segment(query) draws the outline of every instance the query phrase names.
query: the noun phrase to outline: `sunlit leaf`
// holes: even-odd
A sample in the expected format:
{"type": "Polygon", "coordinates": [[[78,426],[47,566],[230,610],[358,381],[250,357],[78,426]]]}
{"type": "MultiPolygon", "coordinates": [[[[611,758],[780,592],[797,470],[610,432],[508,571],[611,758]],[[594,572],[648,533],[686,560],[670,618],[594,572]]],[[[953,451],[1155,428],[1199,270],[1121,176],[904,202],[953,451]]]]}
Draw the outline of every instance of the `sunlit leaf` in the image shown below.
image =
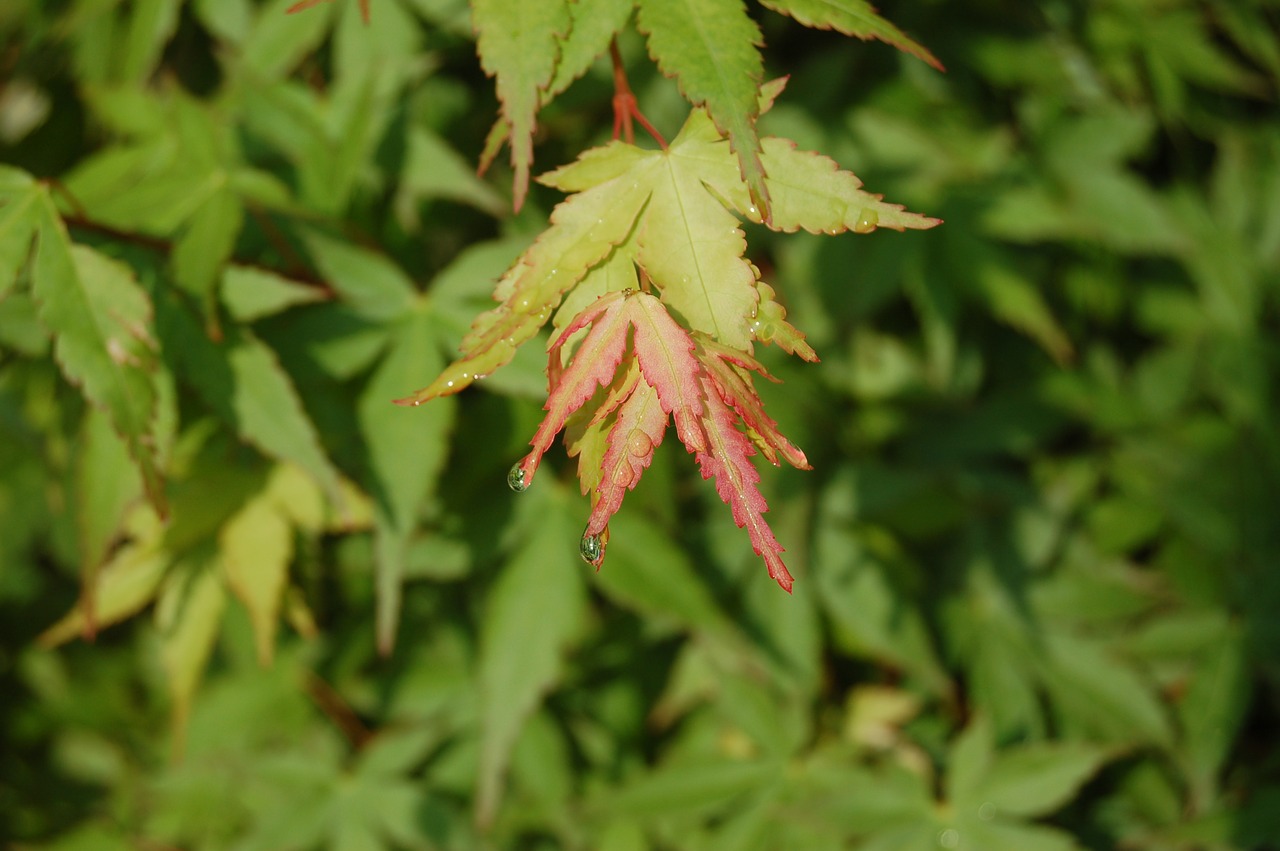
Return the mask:
{"type": "Polygon", "coordinates": [[[637,25],[648,37],[648,49],[664,73],[675,78],[686,98],[696,106],[704,106],[713,121],[727,137],[737,157],[741,176],[753,201],[766,221],[770,218],[770,192],[765,182],[766,168],[760,157],[760,143],[754,126],[759,110],[758,95],[763,76],[763,61],[758,49],[762,40],[759,28],[746,12],[741,0],[639,0],[637,25]]]}
{"type": "Polygon", "coordinates": [[[477,33],[477,49],[485,72],[494,77],[503,117],[510,128],[508,140],[512,150],[512,165],[515,171],[514,207],[517,211],[522,207],[527,190],[533,156],[532,140],[541,92],[549,86],[555,73],[558,56],[557,37],[569,31],[571,20],[566,0],[546,0],[532,4],[521,0],[476,0],[472,5],[473,20],[477,33]]]}

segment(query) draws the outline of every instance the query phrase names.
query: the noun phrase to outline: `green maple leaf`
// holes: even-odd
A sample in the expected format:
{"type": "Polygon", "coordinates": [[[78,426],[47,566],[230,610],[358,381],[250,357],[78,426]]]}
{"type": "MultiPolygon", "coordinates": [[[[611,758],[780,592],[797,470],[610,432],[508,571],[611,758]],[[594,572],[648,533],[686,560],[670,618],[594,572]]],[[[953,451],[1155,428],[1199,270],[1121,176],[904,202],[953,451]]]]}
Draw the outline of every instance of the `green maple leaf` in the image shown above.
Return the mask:
{"type": "MultiPolygon", "coordinates": [[[[397,402],[411,405],[459,391],[503,365],[550,320],[556,332],[549,347],[547,416],[532,440],[533,451],[512,471],[512,487],[527,489],[557,433],[567,429],[570,454],[579,457],[580,482],[594,502],[583,545],[583,556],[598,566],[608,539],[607,522],[647,467],[671,417],[680,438],[744,528],[775,579],[786,589],[793,581],[780,557],[782,550],[762,516],[767,509],[750,456],[758,451],[768,460],[808,469],[808,461],[765,413],[753,384],[753,374],[770,378],[752,355],[754,342],[772,343],[809,361],[818,359],[746,256],[741,217],[783,231],[868,233],[878,228],[928,228],[940,223],[866,192],[858,178],[817,153],[800,151],[787,139],[761,138],[760,155],[773,208],[767,219],[742,172],[730,137],[718,129],[707,110],[696,109],[668,148],[655,151],[616,141],[584,153],[578,160],[539,179],[571,195],[552,212],[551,225],[500,280],[494,293],[499,305],[478,317],[462,344],[462,357],[422,390],[397,402]]],[[[767,108],[783,86],[776,81],[761,90],[761,109],[767,108]]]]}
{"type": "MultiPolygon", "coordinates": [[[[477,48],[484,71],[496,79],[497,94],[502,105],[502,120],[499,125],[511,147],[515,178],[513,207],[519,211],[526,193],[533,156],[532,142],[536,116],[544,92],[552,83],[560,57],[559,41],[570,31],[571,19],[567,0],[472,0],[473,21],[477,32],[477,48]]],[[[496,135],[496,142],[503,141],[501,135],[496,135]]]]}
{"type": "Polygon", "coordinates": [[[942,64],[929,50],[912,39],[892,23],[878,14],[873,6],[865,0],[759,0],[762,6],[789,16],[808,27],[833,30],[865,40],[874,39],[882,41],[924,61],[938,70],[945,70],[942,64]]]}
{"type": "Polygon", "coordinates": [[[716,125],[724,131],[738,157],[741,174],[757,207],[769,218],[770,195],[755,125],[759,112],[759,89],[763,74],[763,59],[758,50],[763,41],[758,25],[748,16],[741,0],[638,0],[638,28],[648,35],[648,49],[662,72],[675,78],[683,95],[695,106],[704,106],[716,125]]]}
{"type": "MultiPolygon", "coordinates": [[[[745,259],[746,243],[737,219],[764,220],[737,168],[735,156],[704,110],[695,110],[667,151],[647,150],[617,141],[585,152],[576,162],[538,178],[541,183],[573,194],[553,210],[550,226],[503,277],[494,292],[499,305],[478,317],[461,346],[462,356],[428,386],[398,403],[411,405],[459,391],[509,362],[517,347],[533,337],[573,289],[592,294],[562,307],[559,328],[593,296],[637,286],[631,258],[660,291],[663,302],[692,330],[700,331],[727,346],[750,352],[753,340],[773,341],[812,360],[813,354],[773,300],[773,290],[759,283],[757,268],[745,259]]],[[[769,137],[762,140],[774,203],[773,230],[824,233],[934,227],[940,220],[909,212],[863,189],[857,177],[819,154],[797,150],[791,141],[769,137]]]]}

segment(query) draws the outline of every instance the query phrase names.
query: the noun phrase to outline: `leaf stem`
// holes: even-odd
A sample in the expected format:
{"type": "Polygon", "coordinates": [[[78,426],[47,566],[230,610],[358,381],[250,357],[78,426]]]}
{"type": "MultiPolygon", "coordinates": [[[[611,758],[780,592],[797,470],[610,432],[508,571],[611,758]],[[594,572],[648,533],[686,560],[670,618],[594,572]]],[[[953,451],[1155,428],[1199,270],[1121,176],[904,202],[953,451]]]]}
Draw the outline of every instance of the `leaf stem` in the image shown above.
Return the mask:
{"type": "Polygon", "coordinates": [[[667,143],[663,137],[641,112],[635,97],[629,86],[616,37],[610,43],[610,52],[613,68],[615,91],[613,102],[614,118],[613,137],[616,141],[620,136],[629,144],[634,144],[634,134],[633,119],[640,124],[643,129],[651,135],[663,150],[667,150],[667,143]]]}

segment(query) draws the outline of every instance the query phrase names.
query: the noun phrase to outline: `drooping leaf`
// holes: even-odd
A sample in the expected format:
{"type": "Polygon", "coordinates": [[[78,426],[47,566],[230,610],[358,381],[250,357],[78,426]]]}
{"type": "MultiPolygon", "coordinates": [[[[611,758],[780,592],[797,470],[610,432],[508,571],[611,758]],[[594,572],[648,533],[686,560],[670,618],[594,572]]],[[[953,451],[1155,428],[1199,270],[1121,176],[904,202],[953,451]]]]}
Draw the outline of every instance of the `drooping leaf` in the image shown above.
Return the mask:
{"type": "Polygon", "coordinates": [[[702,451],[706,445],[699,423],[702,412],[702,400],[696,383],[700,370],[699,363],[693,356],[694,344],[688,333],[673,320],[661,302],[647,293],[636,293],[628,299],[628,318],[634,329],[634,347],[637,360],[647,382],[656,389],[664,411],[672,414],[681,440],[689,451],[702,451]]]}
{"type": "Polygon", "coordinates": [[[770,220],[771,196],[765,182],[766,168],[760,157],[760,145],[755,126],[759,105],[758,97],[763,75],[763,60],[757,47],[763,42],[758,26],[748,15],[741,0],[638,0],[638,26],[648,37],[648,49],[663,73],[676,79],[684,96],[696,106],[704,106],[717,127],[726,134],[738,160],[741,177],[763,220],[770,220]]]}
{"type": "Polygon", "coordinates": [[[699,359],[712,378],[724,401],[735,409],[756,445],[771,463],[777,464],[779,455],[797,469],[812,469],[805,454],[780,433],[776,422],[764,412],[763,404],[753,386],[746,370],[752,370],[769,377],[762,366],[749,356],[728,348],[700,335],[697,339],[700,350],[699,359]]]}
{"type": "Polygon", "coordinates": [[[794,580],[780,557],[783,550],[762,515],[769,507],[757,487],[760,477],[750,459],[755,449],[746,436],[736,429],[733,411],[721,400],[711,378],[702,379],[706,410],[702,425],[707,438],[708,450],[697,454],[697,461],[704,478],[714,478],[717,491],[723,501],[731,507],[735,523],[748,531],[753,550],[765,560],[770,575],[785,590],[790,591],[794,580]]]}
{"type": "Polygon", "coordinates": [[[536,115],[542,92],[551,84],[558,58],[558,39],[568,32],[571,22],[567,0],[548,0],[532,3],[521,0],[476,0],[472,4],[473,21],[477,34],[477,49],[485,72],[494,78],[503,116],[509,127],[509,140],[515,177],[513,207],[518,211],[522,206],[527,189],[533,156],[532,143],[536,115]]]}
{"type": "Polygon", "coordinates": [[[877,39],[924,61],[938,70],[945,70],[941,62],[926,48],[909,37],[893,24],[878,14],[873,6],[866,0],[758,0],[766,7],[793,18],[806,26],[821,29],[833,29],[847,36],[853,36],[864,40],[877,39]]]}
{"type": "Polygon", "coordinates": [[[664,410],[657,391],[646,381],[633,381],[634,388],[618,408],[616,418],[608,433],[607,447],[599,464],[600,480],[595,492],[594,504],[585,531],[585,535],[601,535],[613,514],[619,509],[626,491],[634,489],[644,471],[652,461],[654,450],[662,442],[669,416],[664,410]]]}
{"type": "Polygon", "coordinates": [[[520,464],[525,488],[531,484],[542,456],[546,452],[555,436],[562,430],[568,417],[592,397],[597,387],[609,384],[622,358],[627,340],[628,323],[626,294],[614,293],[600,298],[564,330],[551,347],[550,356],[554,362],[566,340],[576,331],[590,324],[590,330],[579,346],[568,366],[557,377],[546,402],[547,414],[531,442],[533,449],[520,464]]]}

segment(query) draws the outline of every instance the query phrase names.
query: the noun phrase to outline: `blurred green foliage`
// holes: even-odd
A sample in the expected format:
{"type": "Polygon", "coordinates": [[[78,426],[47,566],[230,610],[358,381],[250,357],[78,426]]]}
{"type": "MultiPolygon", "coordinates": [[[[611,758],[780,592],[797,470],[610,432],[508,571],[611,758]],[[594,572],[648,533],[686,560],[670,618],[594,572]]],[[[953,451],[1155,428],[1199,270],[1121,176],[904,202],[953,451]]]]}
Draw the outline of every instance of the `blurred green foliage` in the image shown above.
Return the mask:
{"type": "MultiPolygon", "coordinates": [[[[1081,0],[896,4],[882,10],[947,64],[945,76],[888,48],[810,31],[758,8],[770,74],[792,77],[763,128],[830,155],[888,198],[947,220],[932,232],[828,237],[750,232],[756,258],[823,360],[807,366],[762,354],[784,382],[761,391],[816,470],[764,470],[774,523],[798,580],[792,597],[777,590],[706,484],[667,446],[613,525],[618,539],[602,572],[584,571],[574,551],[587,510],[568,462],[518,498],[503,483],[537,421],[544,383],[534,351],[463,396],[407,411],[387,403],[434,377],[505,267],[541,228],[557,195],[536,187],[519,217],[507,214],[507,175],[480,182],[471,167],[495,111],[461,0],[380,0],[366,28],[352,2],[285,16],[286,1],[9,0],[0,11],[0,210],[0,833],[15,848],[797,849],[1262,851],[1280,846],[1280,78],[1280,4],[1273,0],[1081,0]],[[140,292],[154,304],[155,337],[86,373],[129,377],[134,358],[156,358],[147,446],[168,470],[169,523],[157,522],[124,442],[60,371],[46,328],[82,315],[39,306],[41,279],[57,262],[113,283],[84,297],[124,326],[140,292]],[[404,591],[394,653],[380,656],[375,636],[374,578],[404,591]],[[85,630],[80,586],[101,580],[96,643],[66,642],[85,630]]],[[[537,163],[550,168],[609,135],[611,80],[603,63],[542,113],[537,163]]],[[[629,32],[620,43],[644,111],[669,133],[687,108],[629,32]]]]}

